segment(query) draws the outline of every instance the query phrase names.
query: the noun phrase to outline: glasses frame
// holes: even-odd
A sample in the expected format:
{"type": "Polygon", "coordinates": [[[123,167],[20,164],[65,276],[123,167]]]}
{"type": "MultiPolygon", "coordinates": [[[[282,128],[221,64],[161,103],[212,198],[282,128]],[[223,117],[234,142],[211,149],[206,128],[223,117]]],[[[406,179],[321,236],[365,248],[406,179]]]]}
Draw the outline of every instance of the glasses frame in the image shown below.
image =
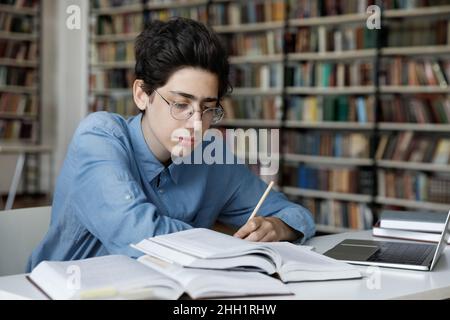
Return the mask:
{"type": "MultiPolygon", "coordinates": [[[[188,105],[190,106],[191,110],[190,114],[191,115],[186,118],[178,119],[180,118],[175,117],[173,113],[174,107],[175,102],[171,103],[165,98],[156,90],[153,91],[156,93],[166,102],[170,109],[170,113],[173,119],[180,121],[182,121],[190,119],[195,113],[196,112],[191,102],[188,105]]],[[[217,121],[211,120],[211,124],[213,124],[213,125],[218,123],[223,119],[224,115],[224,109],[219,102],[218,104],[217,102],[217,107],[211,108],[206,109],[202,111],[198,111],[201,113],[201,119],[203,119],[203,115],[207,112],[214,112],[214,110],[220,110],[221,114],[220,119],[216,120],[217,121]]]]}

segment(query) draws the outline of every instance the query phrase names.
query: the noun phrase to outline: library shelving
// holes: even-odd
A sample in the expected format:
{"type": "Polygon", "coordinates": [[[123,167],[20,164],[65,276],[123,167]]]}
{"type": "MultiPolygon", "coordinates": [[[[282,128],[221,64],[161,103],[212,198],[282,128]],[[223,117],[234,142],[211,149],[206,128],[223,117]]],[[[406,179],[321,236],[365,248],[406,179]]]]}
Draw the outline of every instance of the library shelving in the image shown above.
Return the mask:
{"type": "MultiPolygon", "coordinates": [[[[264,178],[277,181],[276,189],[281,190],[291,199],[309,208],[314,215],[319,231],[328,233],[370,228],[381,208],[397,208],[443,210],[450,201],[445,195],[449,171],[447,139],[450,134],[450,28],[448,20],[450,6],[446,0],[385,1],[371,0],[306,0],[112,1],[94,1],[91,15],[93,22],[91,44],[91,111],[100,110],[118,111],[129,115],[132,109],[130,86],[134,64],[131,46],[143,22],[155,19],[165,20],[174,16],[188,17],[207,23],[221,36],[230,56],[232,93],[222,101],[227,115],[218,128],[257,128],[280,129],[280,171],[277,176],[264,178]],[[435,151],[428,147],[427,162],[418,150],[413,158],[389,157],[396,152],[396,139],[410,139],[410,145],[417,147],[422,138],[434,139],[435,151]],[[371,5],[381,6],[382,30],[367,29],[366,22],[370,14],[366,9],[371,5]],[[407,182],[416,187],[399,194],[391,185],[383,190],[382,184],[396,176],[403,183],[407,182]],[[392,143],[387,154],[381,152],[392,143]],[[425,185],[434,192],[424,192],[425,185]]],[[[258,171],[258,165],[251,165],[252,170],[258,171]]]]}
{"type": "Polygon", "coordinates": [[[429,6],[420,6],[425,1],[417,1],[418,5],[407,8],[398,9],[387,6],[382,18],[382,26],[385,31],[385,35],[380,43],[379,95],[380,94],[377,124],[377,139],[378,143],[375,157],[377,172],[377,190],[375,202],[380,208],[405,208],[415,210],[447,211],[450,203],[450,175],[450,166],[447,160],[450,153],[450,149],[446,149],[450,137],[448,112],[450,111],[450,25],[448,19],[450,7],[446,1],[435,1],[429,6]]]}
{"type": "Polygon", "coordinates": [[[21,172],[17,176],[15,188],[10,188],[10,195],[17,191],[19,180],[23,176],[23,189],[25,193],[35,193],[40,192],[40,152],[33,152],[38,149],[41,142],[41,88],[40,84],[41,70],[40,66],[41,22],[41,4],[39,0],[1,0],[0,5],[0,154],[17,154],[21,160],[17,161],[16,170],[21,172]]]}

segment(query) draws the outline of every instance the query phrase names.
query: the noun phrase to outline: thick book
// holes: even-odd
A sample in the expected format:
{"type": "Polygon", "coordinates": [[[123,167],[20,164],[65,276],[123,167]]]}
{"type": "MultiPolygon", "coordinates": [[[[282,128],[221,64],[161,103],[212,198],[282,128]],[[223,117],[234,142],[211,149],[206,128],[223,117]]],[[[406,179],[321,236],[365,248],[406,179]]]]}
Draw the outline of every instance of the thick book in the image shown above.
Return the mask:
{"type": "Polygon", "coordinates": [[[215,298],[264,295],[291,295],[292,293],[288,287],[279,280],[260,273],[254,272],[190,269],[160,261],[147,256],[142,256],[137,260],[121,255],[112,255],[75,261],[44,261],[37,265],[27,277],[34,285],[50,299],[59,300],[78,300],[97,299],[101,300],[144,299],[160,299],[174,300],[180,298],[184,294],[193,299],[215,298]]]}
{"type": "Polygon", "coordinates": [[[421,211],[407,211],[385,210],[380,214],[380,228],[395,229],[415,231],[441,233],[444,227],[447,214],[443,212],[421,211]]]}
{"type": "Polygon", "coordinates": [[[277,242],[265,243],[248,241],[207,229],[197,228],[145,239],[132,246],[147,255],[188,268],[226,270],[256,271],[277,276],[284,282],[311,281],[360,278],[361,274],[354,266],[338,261],[297,245],[287,242],[277,242]]]}
{"type": "MultiPolygon", "coordinates": [[[[397,239],[408,240],[420,241],[427,242],[438,243],[441,237],[441,233],[424,232],[407,230],[393,229],[381,228],[378,224],[373,227],[373,233],[372,231],[373,236],[377,237],[397,239]]],[[[447,243],[450,244],[450,238],[447,243]]]]}

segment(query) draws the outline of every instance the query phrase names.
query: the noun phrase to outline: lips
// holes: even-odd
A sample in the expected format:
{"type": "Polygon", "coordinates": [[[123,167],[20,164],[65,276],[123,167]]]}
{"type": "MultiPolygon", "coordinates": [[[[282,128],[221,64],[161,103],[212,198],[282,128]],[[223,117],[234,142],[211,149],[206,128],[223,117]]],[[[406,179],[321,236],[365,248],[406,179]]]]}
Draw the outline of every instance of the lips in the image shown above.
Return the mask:
{"type": "Polygon", "coordinates": [[[178,137],[179,144],[180,143],[184,145],[193,145],[195,141],[194,137],[178,137]]]}

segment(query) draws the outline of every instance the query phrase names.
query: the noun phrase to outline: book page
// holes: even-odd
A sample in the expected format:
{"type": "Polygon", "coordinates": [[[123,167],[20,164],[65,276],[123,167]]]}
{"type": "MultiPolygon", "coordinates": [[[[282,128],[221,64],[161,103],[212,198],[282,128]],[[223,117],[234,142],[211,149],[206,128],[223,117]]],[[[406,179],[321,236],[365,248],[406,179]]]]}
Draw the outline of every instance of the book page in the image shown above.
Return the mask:
{"type": "Polygon", "coordinates": [[[258,271],[272,274],[276,272],[276,268],[273,262],[265,256],[254,254],[248,254],[241,256],[222,258],[212,258],[204,259],[195,257],[177,250],[146,239],[144,239],[136,245],[130,245],[134,248],[143,252],[148,255],[155,257],[170,263],[175,263],[185,267],[209,269],[235,269],[258,271]]]}
{"type": "Polygon", "coordinates": [[[300,246],[287,242],[274,242],[265,244],[279,253],[282,258],[282,272],[294,270],[326,271],[333,271],[354,269],[354,267],[350,265],[315,252],[308,248],[303,248],[300,246]]]}
{"type": "Polygon", "coordinates": [[[208,270],[200,269],[184,268],[179,265],[169,263],[160,259],[148,256],[141,256],[138,261],[174,279],[182,285],[191,298],[195,299],[199,298],[228,297],[266,295],[288,295],[292,294],[289,288],[277,279],[261,273],[244,271],[208,270]]]}
{"type": "Polygon", "coordinates": [[[250,242],[244,241],[241,239],[207,229],[198,228],[154,237],[149,239],[150,240],[172,248],[176,248],[181,251],[200,258],[217,258],[227,256],[239,255],[252,250],[256,247],[250,242]]]}
{"type": "Polygon", "coordinates": [[[147,298],[157,298],[159,295],[163,297],[181,296],[182,290],[176,282],[160,273],[146,267],[135,260],[125,256],[115,255],[99,257],[76,261],[45,261],[40,263],[30,274],[30,278],[45,292],[53,299],[101,299],[118,298],[129,295],[145,288],[152,288],[148,291],[147,298]]]}

